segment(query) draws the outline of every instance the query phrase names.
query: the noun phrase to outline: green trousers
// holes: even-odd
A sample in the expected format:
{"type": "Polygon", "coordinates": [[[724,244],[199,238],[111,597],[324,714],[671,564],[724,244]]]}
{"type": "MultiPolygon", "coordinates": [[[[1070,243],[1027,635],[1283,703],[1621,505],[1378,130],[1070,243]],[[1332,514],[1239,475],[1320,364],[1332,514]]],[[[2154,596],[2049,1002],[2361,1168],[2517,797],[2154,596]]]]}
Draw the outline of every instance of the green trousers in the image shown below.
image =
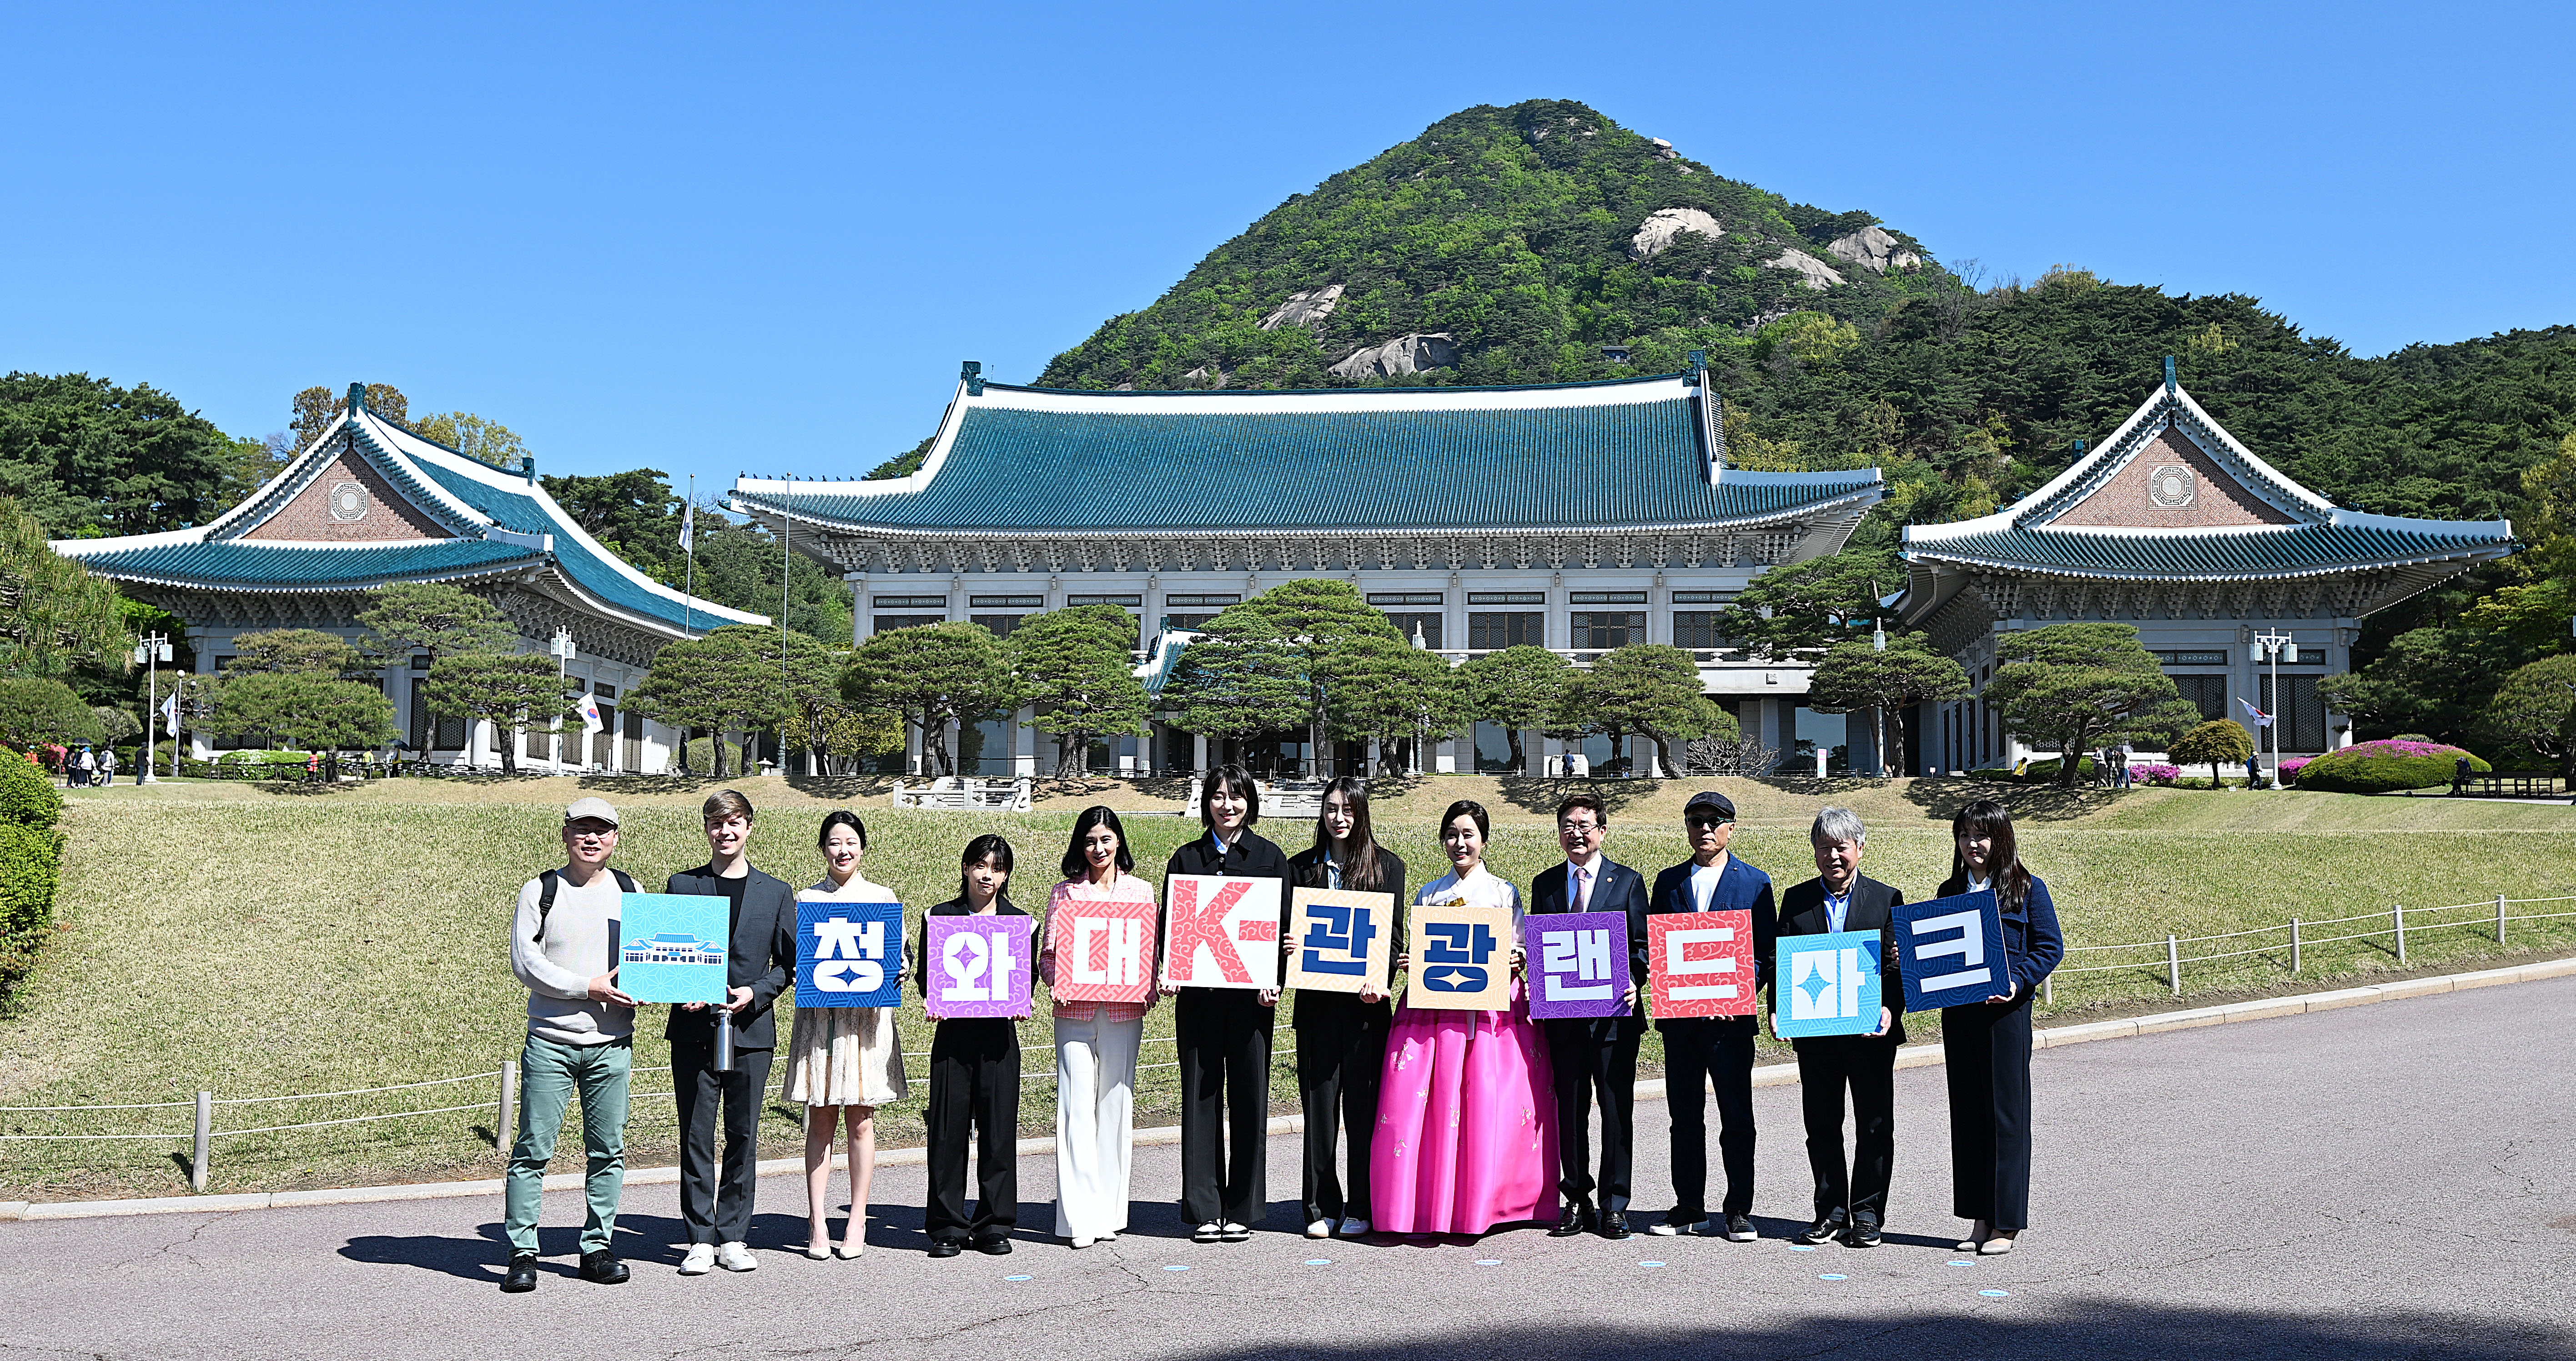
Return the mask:
{"type": "Polygon", "coordinates": [[[526,1040],[522,1055],[519,1125],[506,1174],[504,1226],[513,1255],[535,1253],[544,1179],[568,1105],[577,1090],[580,1098],[586,1162],[586,1218],[579,1249],[584,1253],[608,1249],[623,1183],[623,1138],[628,1115],[632,1044],[628,1038],[592,1045],[563,1044],[531,1035],[526,1040]]]}

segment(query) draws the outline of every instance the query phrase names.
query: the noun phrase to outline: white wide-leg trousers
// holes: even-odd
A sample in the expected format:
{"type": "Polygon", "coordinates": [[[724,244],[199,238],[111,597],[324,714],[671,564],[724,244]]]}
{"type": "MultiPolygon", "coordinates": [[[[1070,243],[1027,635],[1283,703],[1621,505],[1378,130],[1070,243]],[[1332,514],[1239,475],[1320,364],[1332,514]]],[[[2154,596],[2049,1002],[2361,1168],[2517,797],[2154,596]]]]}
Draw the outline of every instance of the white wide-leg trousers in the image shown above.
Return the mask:
{"type": "Polygon", "coordinates": [[[1128,1224],[1134,1081],[1143,1025],[1142,1020],[1114,1021],[1096,1017],[1089,1020],[1055,1020],[1058,1099],[1056,1233],[1063,1237],[1096,1237],[1125,1230],[1128,1224]]]}

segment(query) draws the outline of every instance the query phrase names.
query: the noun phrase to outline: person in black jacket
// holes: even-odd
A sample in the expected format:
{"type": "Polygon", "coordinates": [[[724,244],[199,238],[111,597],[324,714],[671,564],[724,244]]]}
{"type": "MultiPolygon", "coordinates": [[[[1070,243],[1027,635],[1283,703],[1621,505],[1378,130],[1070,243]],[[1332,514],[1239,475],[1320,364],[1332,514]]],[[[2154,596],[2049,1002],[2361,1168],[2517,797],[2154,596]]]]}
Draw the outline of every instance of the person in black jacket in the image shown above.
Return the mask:
{"type": "Polygon", "coordinates": [[[1903,996],[1892,910],[1904,901],[1900,891],[1858,873],[1866,842],[1865,824],[1850,810],[1829,806],[1819,810],[1810,831],[1819,876],[1790,887],[1780,899],[1778,937],[1864,931],[1881,933],[1881,1006],[1876,1028],[1867,1034],[1793,1039],[1799,1067],[1806,1143],[1814,1184],[1814,1222],[1795,1241],[1814,1247],[1838,1238],[1855,1249],[1878,1246],[1886,1209],[1893,1157],[1893,1063],[1906,1035],[1901,1020],[1903,996]],[[1848,1170],[1843,1156],[1844,1093],[1848,1087],[1856,1140],[1848,1170]]]}
{"type": "MultiPolygon", "coordinates": [[[[938,1019],[930,1054],[929,1096],[924,1118],[929,1181],[925,1221],[932,1258],[956,1257],[967,1244],[991,1256],[1011,1253],[1010,1233],[1016,1227],[1018,1107],[1022,1073],[1017,1021],[998,1017],[938,1019]],[[975,1137],[978,1184],[977,1210],[971,1221],[963,1209],[969,1133],[975,1137]]],[[[985,834],[970,841],[961,854],[960,896],[928,909],[924,917],[984,914],[1027,916],[1008,899],[1006,889],[1014,858],[1010,844],[999,835],[985,834]]],[[[913,942],[912,972],[926,1001],[931,996],[926,923],[913,942]]]]}
{"type": "Polygon", "coordinates": [[[794,890],[785,882],[751,867],[746,854],[755,814],[749,801],[736,791],[721,790],[707,798],[701,812],[712,859],[706,865],[668,877],[666,893],[725,897],[729,900],[728,1001],[719,1007],[693,1002],[672,1008],[666,1025],[681,1141],[681,1211],[690,1244],[679,1269],[682,1275],[702,1275],[718,1263],[731,1271],[750,1271],[758,1265],[744,1241],[752,1215],[757,1178],[758,1122],[776,1042],[774,1002],[793,976],[798,921],[794,890]],[[715,1072],[717,1011],[729,1013],[734,1034],[733,1067],[715,1072]],[[716,1129],[720,1114],[723,1128],[721,1178],[717,1173],[716,1129]]]}
{"type": "Polygon", "coordinates": [[[1646,915],[1649,897],[1646,881],[1633,869],[1610,861],[1602,851],[1608,817],[1600,800],[1588,793],[1575,793],[1561,801],[1555,814],[1566,861],[1537,875],[1528,898],[1530,915],[1582,912],[1622,912],[1628,919],[1630,985],[1625,993],[1626,1016],[1546,1019],[1539,1023],[1551,1059],[1561,1163],[1560,1190],[1565,1202],[1551,1236],[1571,1236],[1592,1228],[1613,1241],[1631,1236],[1625,1215],[1630,1202],[1633,1147],[1633,1100],[1636,1060],[1645,1025],[1639,999],[1648,974],[1646,915]],[[1593,1175],[1589,1145],[1590,1109],[1597,1097],[1603,1135],[1598,1178],[1593,1175]]]}
{"type": "MultiPolygon", "coordinates": [[[[1655,1019],[1664,1040],[1673,1179],[1678,1203],[1663,1223],[1650,1227],[1651,1233],[1721,1235],[1730,1241],[1749,1242],[1758,1238],[1750,1219],[1755,1173],[1755,1120],[1750,1087],[1758,1022],[1754,1015],[1655,1019]],[[1726,1181],[1722,1226],[1704,1210],[1707,1169],[1704,1092],[1712,1087],[1721,1118],[1720,1147],[1726,1181]]],[[[1756,994],[1769,980],[1776,923],[1772,883],[1766,873],[1729,853],[1737,812],[1726,794],[1705,790],[1690,797],[1683,819],[1694,857],[1658,873],[1647,909],[1649,914],[1747,910],[1752,924],[1756,994]]]]}
{"type": "MultiPolygon", "coordinates": [[[[1392,1012],[1389,992],[1369,986],[1356,994],[1300,989],[1293,1011],[1304,1134],[1303,1204],[1309,1238],[1357,1237],[1370,1231],[1370,1158],[1392,1012]],[[1337,1142],[1347,1130],[1347,1183],[1336,1172],[1337,1142]]],[[[1289,860],[1292,886],[1392,894],[1392,915],[1386,923],[1390,959],[1404,952],[1405,864],[1373,840],[1365,782],[1345,775],[1328,783],[1312,847],[1289,860]]],[[[1297,942],[1286,939],[1284,949],[1294,951],[1297,942]]]]}
{"type": "MultiPolygon", "coordinates": [[[[1268,1079],[1278,989],[1180,987],[1161,983],[1163,995],[1176,996],[1175,1035],[1182,1089],[1182,1208],[1198,1242],[1242,1242],[1265,1213],[1268,1079]]],[[[1207,834],[1180,847],[1168,860],[1163,913],[1168,939],[1169,875],[1181,874],[1282,879],[1282,918],[1286,915],[1287,858],[1277,846],[1250,830],[1259,818],[1259,786],[1242,766],[1227,763],[1208,773],[1202,786],[1201,817],[1207,834]]]]}

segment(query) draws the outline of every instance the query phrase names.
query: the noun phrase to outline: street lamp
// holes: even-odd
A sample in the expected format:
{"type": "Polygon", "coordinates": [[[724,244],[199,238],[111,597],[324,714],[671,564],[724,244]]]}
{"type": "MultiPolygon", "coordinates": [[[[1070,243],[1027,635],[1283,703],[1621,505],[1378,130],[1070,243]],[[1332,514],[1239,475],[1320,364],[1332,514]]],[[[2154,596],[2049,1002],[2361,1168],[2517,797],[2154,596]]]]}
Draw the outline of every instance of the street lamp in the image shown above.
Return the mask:
{"type": "Polygon", "coordinates": [[[2259,664],[2268,659],[2272,668],[2273,686],[2267,726],[2271,731],[2274,788],[2279,788],[2278,775],[2280,767],[2280,739],[2283,715],[2286,711],[2277,668],[2284,658],[2294,664],[2298,662],[2298,650],[2293,636],[2285,633],[2256,634],[2250,659],[2259,664]]]}
{"type": "MultiPolygon", "coordinates": [[[[166,635],[156,632],[142,637],[133,651],[133,660],[147,665],[147,705],[138,781],[144,783],[158,782],[154,767],[154,729],[159,719],[157,689],[157,664],[172,660],[173,650],[166,635]]],[[[174,739],[176,731],[175,693],[173,713],[168,725],[174,739]]],[[[178,775],[178,756],[174,740],[172,776],[178,775]]]]}

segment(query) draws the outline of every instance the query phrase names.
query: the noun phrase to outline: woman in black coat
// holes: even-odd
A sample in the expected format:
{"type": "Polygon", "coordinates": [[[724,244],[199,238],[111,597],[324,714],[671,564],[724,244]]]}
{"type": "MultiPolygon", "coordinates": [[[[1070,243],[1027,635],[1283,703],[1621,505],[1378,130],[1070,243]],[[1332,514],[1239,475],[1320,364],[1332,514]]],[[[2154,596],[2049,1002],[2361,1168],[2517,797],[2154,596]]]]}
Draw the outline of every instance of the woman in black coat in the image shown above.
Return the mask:
{"type": "MultiPolygon", "coordinates": [[[[1389,991],[1366,986],[1357,994],[1300,989],[1293,1011],[1304,1134],[1303,1204],[1309,1238],[1357,1237],[1370,1231],[1370,1157],[1392,1010],[1389,991]],[[1347,1127],[1347,1182],[1336,1171],[1337,1141],[1347,1127]]],[[[1405,864],[1373,840],[1365,782],[1345,775],[1328,783],[1312,847],[1289,860],[1293,886],[1392,894],[1390,912],[1377,928],[1387,933],[1389,959],[1404,952],[1403,927],[1407,889],[1405,864]]],[[[1297,941],[1288,939],[1283,946],[1293,953],[1297,941]]]]}
{"type": "Polygon", "coordinates": [[[1954,869],[1937,893],[1946,896],[1992,889],[1998,898],[2011,974],[2004,991],[1979,1004],[1943,1008],[1943,1039],[1952,1131],[1954,1212],[1974,1225],[1957,1249],[1995,1256],[2011,1250],[2028,1217],[2031,1146],[2031,998],[2063,956],[2063,939],[2047,886],[2020,863],[2009,811],[1993,800],[1976,800],[1953,818],[1954,869]]]}

